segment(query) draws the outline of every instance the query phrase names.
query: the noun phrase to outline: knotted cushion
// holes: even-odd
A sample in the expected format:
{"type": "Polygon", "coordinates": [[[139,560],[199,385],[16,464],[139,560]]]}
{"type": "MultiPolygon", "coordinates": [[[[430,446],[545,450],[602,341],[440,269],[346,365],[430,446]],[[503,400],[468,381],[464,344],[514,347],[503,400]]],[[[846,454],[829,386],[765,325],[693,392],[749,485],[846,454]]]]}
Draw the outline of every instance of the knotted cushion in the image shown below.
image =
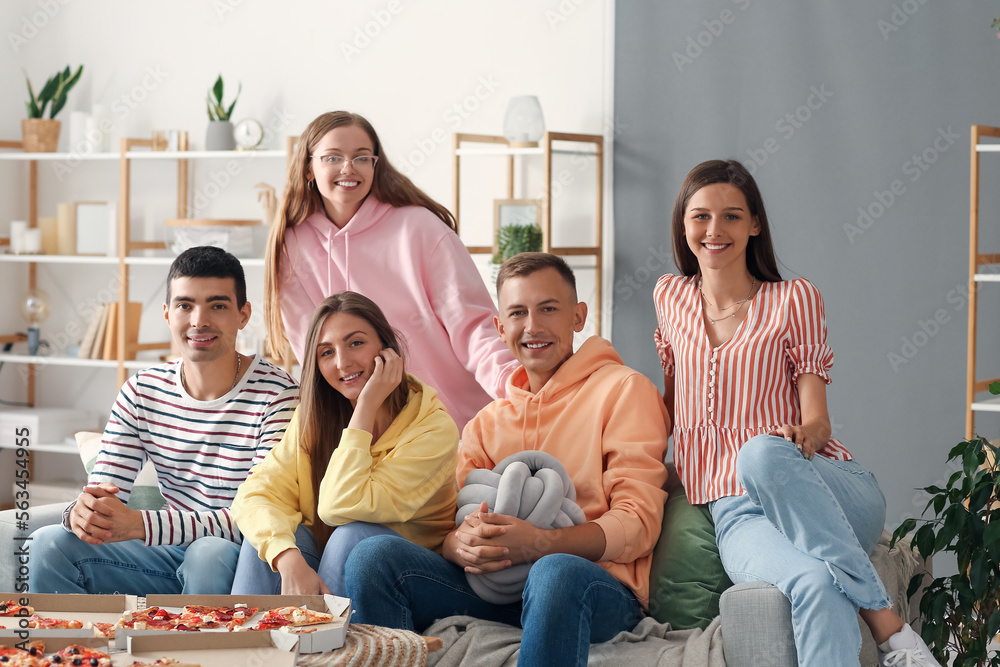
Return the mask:
{"type": "MultiPolygon", "coordinates": [[[[475,469],[467,475],[464,487],[459,491],[456,524],[460,525],[469,513],[478,511],[482,502],[487,502],[490,512],[512,516],[524,520],[541,529],[565,528],[586,523],[586,517],[575,501],[576,497],[574,484],[559,461],[549,454],[538,451],[524,451],[513,454],[501,461],[493,470],[475,469]]],[[[525,563],[497,572],[478,574],[466,573],[467,581],[480,598],[495,604],[509,604],[520,599],[531,564],[525,563]]]]}

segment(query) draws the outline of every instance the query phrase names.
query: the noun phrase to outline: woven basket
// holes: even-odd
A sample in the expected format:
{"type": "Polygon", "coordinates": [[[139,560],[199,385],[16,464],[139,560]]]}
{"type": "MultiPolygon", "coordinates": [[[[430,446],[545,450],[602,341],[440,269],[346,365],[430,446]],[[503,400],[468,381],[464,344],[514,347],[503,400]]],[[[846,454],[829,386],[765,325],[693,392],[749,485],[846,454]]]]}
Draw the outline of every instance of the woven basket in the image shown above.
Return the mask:
{"type": "Polygon", "coordinates": [[[49,119],[35,119],[22,119],[22,131],[23,151],[28,152],[56,152],[61,126],[60,121],[49,119]]]}

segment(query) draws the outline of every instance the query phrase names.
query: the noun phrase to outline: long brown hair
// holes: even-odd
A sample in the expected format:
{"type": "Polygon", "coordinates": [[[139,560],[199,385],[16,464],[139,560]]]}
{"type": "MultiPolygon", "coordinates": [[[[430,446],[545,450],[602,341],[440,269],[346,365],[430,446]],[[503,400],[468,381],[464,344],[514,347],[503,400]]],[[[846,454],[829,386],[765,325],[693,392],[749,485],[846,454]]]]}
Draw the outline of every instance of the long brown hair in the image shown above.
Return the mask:
{"type": "Polygon", "coordinates": [[[697,165],[687,176],[676,199],[672,216],[672,239],[674,262],[684,276],[696,276],[700,269],[697,259],[685,240],[684,217],[687,206],[692,196],[703,187],[718,183],[731,184],[740,190],[746,199],[750,215],[757,218],[761,229],[756,236],[749,237],[746,256],[747,268],[751,275],[762,281],[777,282],[781,281],[773,248],[767,216],[761,194],[752,176],[741,163],[735,160],[710,160],[697,165]]]}
{"type": "MultiPolygon", "coordinates": [[[[326,298],[317,308],[311,319],[307,336],[300,387],[300,401],[298,409],[298,420],[300,432],[300,445],[310,459],[313,490],[315,520],[311,529],[318,544],[323,546],[333,530],[319,519],[319,490],[330,459],[340,442],[343,431],[349,424],[353,411],[350,401],[328,383],[319,370],[317,352],[321,330],[328,318],[337,313],[347,313],[365,320],[372,326],[379,338],[382,348],[390,348],[402,357],[404,356],[398,336],[376,304],[368,298],[355,292],[345,291],[326,298]]],[[[384,403],[392,420],[397,417],[407,403],[409,388],[405,372],[403,378],[384,403]]]]}
{"type": "Polygon", "coordinates": [[[282,200],[275,220],[271,222],[265,257],[265,280],[263,308],[271,356],[282,356],[288,343],[280,313],[280,298],[278,292],[278,271],[282,254],[289,261],[285,247],[285,233],[287,229],[298,225],[315,212],[323,209],[323,202],[317,188],[311,188],[306,177],[312,152],[321,139],[334,129],[346,126],[358,126],[367,133],[373,144],[373,152],[378,158],[373,177],[370,195],[379,201],[395,207],[420,206],[428,209],[452,230],[457,231],[457,223],[452,213],[425,193],[391,164],[371,123],[361,115],[345,111],[335,111],[322,114],[310,123],[300,137],[288,167],[282,200]]]}

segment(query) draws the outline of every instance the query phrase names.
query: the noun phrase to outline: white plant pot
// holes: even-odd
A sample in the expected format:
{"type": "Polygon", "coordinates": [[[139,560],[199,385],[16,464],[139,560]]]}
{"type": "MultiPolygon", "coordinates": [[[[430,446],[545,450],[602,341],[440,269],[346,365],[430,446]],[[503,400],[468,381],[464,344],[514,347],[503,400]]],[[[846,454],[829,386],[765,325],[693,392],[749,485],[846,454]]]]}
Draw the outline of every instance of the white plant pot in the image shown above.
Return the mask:
{"type": "Polygon", "coordinates": [[[236,146],[234,136],[234,127],[231,121],[210,121],[206,130],[206,137],[205,142],[206,150],[233,150],[236,146]]]}

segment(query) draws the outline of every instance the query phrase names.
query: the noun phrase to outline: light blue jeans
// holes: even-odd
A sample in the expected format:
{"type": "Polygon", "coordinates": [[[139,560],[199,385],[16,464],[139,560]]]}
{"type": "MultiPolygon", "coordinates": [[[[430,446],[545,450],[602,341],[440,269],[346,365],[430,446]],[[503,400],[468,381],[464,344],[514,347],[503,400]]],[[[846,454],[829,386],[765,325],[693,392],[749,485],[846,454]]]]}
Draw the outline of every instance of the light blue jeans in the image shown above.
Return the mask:
{"type": "Polygon", "coordinates": [[[32,593],[127,594],[143,596],[151,594],[228,594],[236,568],[239,546],[233,542],[215,537],[203,537],[186,546],[145,546],[139,539],[93,546],[86,543],[60,525],[50,525],[37,530],[29,543],[30,556],[29,589],[32,593]]]}
{"type": "MultiPolygon", "coordinates": [[[[296,545],[309,566],[318,573],[333,595],[347,597],[344,576],[345,561],[356,545],[366,538],[377,535],[399,535],[394,531],[380,524],[353,522],[335,528],[324,550],[320,553],[311,530],[301,523],[295,533],[296,545]]],[[[232,588],[232,595],[277,595],[281,593],[281,575],[271,569],[270,565],[261,559],[257,550],[245,539],[240,553],[232,588]]]]}
{"type": "Polygon", "coordinates": [[[347,593],[355,605],[355,622],[423,632],[436,619],[458,614],[504,623],[524,628],[517,661],[520,666],[557,667],[565,665],[582,666],[587,664],[590,644],[607,641],[623,630],[632,630],[642,619],[641,607],[633,593],[597,564],[571,554],[545,555],[531,566],[521,602],[499,606],[482,600],[468,584],[463,570],[436,553],[398,537],[374,537],[358,545],[347,560],[347,593]]]}
{"type": "Polygon", "coordinates": [[[791,443],[778,436],[756,436],[742,446],[737,459],[737,476],[746,494],[722,498],[710,504],[723,565],[733,582],[762,581],[775,585],[790,601],[795,644],[800,665],[859,665],[861,638],[857,618],[858,608],[881,609],[892,604],[868,556],[878,543],[885,521],[885,499],[873,474],[854,461],[833,461],[818,455],[810,462],[791,443]]]}

